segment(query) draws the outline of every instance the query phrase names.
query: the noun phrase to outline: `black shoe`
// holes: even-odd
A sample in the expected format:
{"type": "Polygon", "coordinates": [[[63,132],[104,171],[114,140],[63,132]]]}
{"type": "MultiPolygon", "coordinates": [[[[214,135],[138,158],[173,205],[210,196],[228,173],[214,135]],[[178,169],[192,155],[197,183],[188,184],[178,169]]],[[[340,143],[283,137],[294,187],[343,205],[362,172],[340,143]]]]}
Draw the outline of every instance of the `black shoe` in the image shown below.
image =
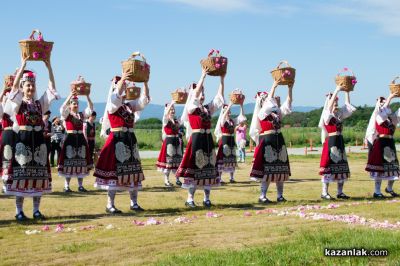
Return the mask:
{"type": "Polygon", "coordinates": [[[122,213],[122,211],[116,208],[114,207],[116,206],[113,206],[109,208],[107,206],[106,208],[106,212],[112,214],[117,214],[122,213]]]}
{"type": "Polygon", "coordinates": [[[64,192],[67,193],[72,193],[73,191],[68,187],[69,188],[64,188],[64,192]]]}
{"type": "Polygon", "coordinates": [[[143,207],[142,209],[138,204],[134,204],[136,205],[130,206],[130,210],[134,211],[138,211],[139,212],[144,211],[143,207]]]}
{"type": "Polygon", "coordinates": [[[15,214],[15,217],[18,222],[23,222],[28,220],[28,219],[25,215],[23,211],[19,212],[16,216],[15,214]]]}
{"type": "Polygon", "coordinates": [[[193,202],[195,201],[189,201],[191,202],[186,201],[185,204],[185,206],[192,208],[196,208],[197,207],[195,203],[193,202]]]}
{"type": "Polygon", "coordinates": [[[347,199],[345,200],[350,199],[350,197],[343,193],[341,193],[337,195],[337,198],[340,199],[347,199]]]}
{"type": "Polygon", "coordinates": [[[393,197],[399,197],[399,194],[398,194],[392,190],[393,191],[390,191],[386,188],[385,187],[385,192],[388,193],[393,197]]]}
{"type": "Polygon", "coordinates": [[[44,220],[45,218],[45,216],[41,214],[42,213],[38,210],[39,211],[34,212],[33,217],[35,220],[44,220]]]}
{"type": "Polygon", "coordinates": [[[229,179],[231,180],[228,182],[232,183],[236,183],[237,182],[233,179],[229,179]]]}
{"type": "Polygon", "coordinates": [[[225,185],[227,183],[225,181],[221,180],[220,183],[221,185],[225,185]]]}
{"type": "Polygon", "coordinates": [[[263,198],[259,198],[258,201],[259,203],[266,204],[271,203],[271,202],[268,198],[264,197],[263,198]]]}
{"type": "Polygon", "coordinates": [[[277,198],[277,202],[286,202],[287,201],[282,195],[281,197],[277,198]]]}
{"type": "Polygon", "coordinates": [[[81,192],[89,192],[82,186],[78,188],[78,191],[81,192]]]}
{"type": "Polygon", "coordinates": [[[180,180],[176,180],[176,185],[178,186],[182,186],[182,182],[180,180]]]}
{"type": "Polygon", "coordinates": [[[382,193],[376,194],[378,193],[374,193],[373,196],[375,199],[385,199],[386,198],[382,193]]]}
{"type": "Polygon", "coordinates": [[[328,200],[334,200],[334,198],[329,194],[325,194],[327,195],[321,195],[321,199],[328,200]]]}
{"type": "Polygon", "coordinates": [[[205,200],[207,201],[203,201],[203,206],[207,208],[209,208],[213,205],[212,204],[210,200],[205,200]]]}

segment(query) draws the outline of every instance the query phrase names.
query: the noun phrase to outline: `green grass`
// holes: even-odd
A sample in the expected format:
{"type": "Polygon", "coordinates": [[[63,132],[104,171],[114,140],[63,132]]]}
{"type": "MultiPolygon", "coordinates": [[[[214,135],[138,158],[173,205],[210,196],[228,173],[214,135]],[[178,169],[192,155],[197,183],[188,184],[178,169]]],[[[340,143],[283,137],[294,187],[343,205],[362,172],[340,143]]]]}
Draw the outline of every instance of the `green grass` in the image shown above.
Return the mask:
{"type": "MultiPolygon", "coordinates": [[[[123,215],[113,216],[105,214],[106,192],[93,189],[94,177],[90,175],[83,183],[90,193],[84,194],[76,192],[69,194],[62,193],[64,179],[57,176],[53,168],[53,194],[43,196],[41,210],[49,219],[41,222],[16,223],[14,219],[15,211],[15,198],[0,194],[0,265],[146,265],[150,264],[167,265],[217,265],[263,265],[267,264],[294,265],[303,264],[310,265],[363,265],[396,264],[400,259],[398,240],[400,236],[400,230],[390,231],[321,220],[307,220],[292,216],[255,215],[255,211],[267,208],[281,209],[302,204],[329,204],[320,199],[321,182],[318,175],[319,157],[314,155],[308,156],[290,156],[293,179],[285,184],[285,196],[289,201],[282,204],[273,203],[269,206],[258,205],[259,183],[249,182],[250,163],[240,164],[236,176],[238,183],[225,185],[212,191],[211,199],[215,207],[210,210],[223,216],[219,218],[206,218],[207,210],[200,207],[194,210],[189,210],[183,205],[187,195],[185,190],[177,188],[170,189],[164,188],[162,175],[155,170],[155,159],[142,160],[146,178],[143,189],[139,194],[139,203],[146,211],[139,214],[129,211],[129,197],[127,192],[117,193],[116,206],[123,211],[123,215]],[[388,248],[390,253],[388,257],[376,258],[331,258],[323,256],[323,247],[364,248],[388,248]],[[132,220],[146,221],[150,216],[165,220],[166,224],[154,226],[134,226],[132,220]],[[191,223],[185,224],[172,223],[179,216],[196,217],[191,223]],[[54,233],[55,226],[60,223],[77,231],[54,233]],[[41,229],[45,225],[50,226],[51,230],[34,235],[26,235],[24,231],[41,229]],[[93,230],[83,231],[79,228],[89,225],[96,226],[93,230]],[[254,214],[248,218],[244,216],[245,210],[254,214]],[[106,229],[109,224],[113,225],[114,229],[106,229]]],[[[371,199],[373,191],[373,183],[364,171],[366,154],[350,154],[348,158],[352,172],[351,180],[345,184],[345,192],[354,198],[350,202],[365,203],[371,199]]],[[[337,209],[320,210],[330,214],[353,214],[382,221],[387,220],[392,223],[399,221],[399,203],[388,203],[385,201],[372,204],[362,204],[355,206],[343,206],[337,209]]],[[[26,199],[24,209],[27,216],[32,217],[32,199],[26,199]]],[[[267,196],[271,201],[276,201],[276,186],[271,184],[267,196]]],[[[197,191],[195,198],[196,205],[201,206],[203,195],[202,191],[197,191]]],[[[71,182],[71,188],[77,192],[77,183],[74,178],[71,182]]],[[[336,186],[330,185],[330,193],[335,196],[336,186]]],[[[396,182],[395,190],[399,190],[396,182]]]]}
{"type": "Polygon", "coordinates": [[[400,232],[394,232],[373,231],[362,229],[346,229],[325,231],[314,228],[315,229],[293,232],[291,238],[274,245],[261,246],[252,248],[245,248],[241,250],[217,251],[210,250],[201,252],[169,256],[165,259],[157,263],[157,265],[376,265],[384,263],[388,265],[398,265],[397,259],[400,255],[400,243],[397,241],[400,236],[400,232]],[[332,257],[324,256],[324,248],[341,249],[351,247],[371,250],[386,249],[390,255],[388,258],[382,257],[332,257]]]}

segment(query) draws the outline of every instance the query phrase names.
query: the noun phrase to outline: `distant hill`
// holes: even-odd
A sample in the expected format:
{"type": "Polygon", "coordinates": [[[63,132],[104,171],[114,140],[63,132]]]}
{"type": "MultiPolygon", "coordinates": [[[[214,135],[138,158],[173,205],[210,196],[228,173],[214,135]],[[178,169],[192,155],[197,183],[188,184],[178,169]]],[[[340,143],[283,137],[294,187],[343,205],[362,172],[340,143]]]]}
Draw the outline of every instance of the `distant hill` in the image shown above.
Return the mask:
{"type": "MultiPolygon", "coordinates": [[[[141,114],[141,119],[156,118],[161,119],[164,111],[164,106],[155,104],[149,104],[141,114]]],[[[62,104],[65,100],[65,98],[53,102],[50,109],[52,113],[52,117],[60,114],[59,110],[62,104]]],[[[103,103],[94,103],[94,108],[98,114],[98,118],[102,117],[106,103],[102,102],[103,103]]],[[[319,108],[320,107],[300,106],[294,106],[293,109],[296,112],[308,112],[319,108]]],[[[254,107],[254,103],[249,103],[244,105],[244,110],[245,114],[253,113],[254,107]]],[[[176,105],[176,111],[179,116],[183,110],[183,105],[176,105]]],[[[233,106],[232,111],[233,114],[239,114],[239,106],[233,106]]],[[[85,101],[79,101],[81,109],[86,108],[87,104],[85,101]]]]}

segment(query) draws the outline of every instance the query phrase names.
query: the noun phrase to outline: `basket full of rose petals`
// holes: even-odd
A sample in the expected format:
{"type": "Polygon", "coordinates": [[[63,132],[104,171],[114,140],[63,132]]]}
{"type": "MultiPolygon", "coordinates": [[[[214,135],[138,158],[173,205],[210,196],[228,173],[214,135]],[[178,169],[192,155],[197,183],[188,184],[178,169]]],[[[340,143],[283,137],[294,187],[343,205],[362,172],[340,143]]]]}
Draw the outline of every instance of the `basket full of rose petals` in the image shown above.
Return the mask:
{"type": "Polygon", "coordinates": [[[206,70],[208,75],[213,76],[220,76],[225,75],[227,71],[228,59],[225,57],[221,56],[220,52],[221,51],[212,49],[209,53],[207,58],[201,60],[200,62],[203,69],[206,70]]]}
{"type": "Polygon", "coordinates": [[[142,53],[138,52],[134,52],[127,60],[122,62],[122,66],[123,72],[128,74],[128,79],[133,82],[146,82],[149,80],[150,72],[150,66],[151,65],[147,64],[146,59],[142,53]],[[142,60],[136,59],[136,57],[138,57],[140,56],[142,60]]]}
{"type": "Polygon", "coordinates": [[[274,80],[275,81],[280,85],[286,85],[293,84],[295,81],[295,76],[296,72],[295,68],[292,68],[287,61],[281,61],[276,68],[271,71],[272,76],[274,80]],[[284,67],[281,65],[285,64],[286,66],[284,67]]]}
{"type": "Polygon", "coordinates": [[[172,98],[175,103],[178,104],[185,104],[187,100],[188,96],[188,92],[184,89],[176,89],[175,91],[171,93],[172,98]]]}
{"type": "Polygon", "coordinates": [[[82,76],[78,76],[78,78],[70,83],[71,90],[76,90],[77,94],[80,95],[90,95],[91,83],[87,83],[83,77],[82,76]]]}
{"type": "Polygon", "coordinates": [[[243,104],[244,100],[245,100],[245,96],[240,89],[236,89],[232,91],[230,95],[230,99],[233,104],[243,104]]]}
{"type": "Polygon", "coordinates": [[[357,80],[352,70],[348,68],[344,68],[336,75],[335,79],[336,85],[340,86],[340,87],[344,88],[345,91],[353,91],[355,86],[357,82],[357,80]]]}
{"type": "Polygon", "coordinates": [[[44,41],[42,33],[38,30],[36,29],[35,31],[34,29],[28,39],[19,41],[20,46],[22,55],[22,58],[27,60],[34,61],[42,61],[50,59],[51,53],[53,46],[53,42],[44,41]],[[37,33],[37,38],[35,38],[35,33],[37,33]]]}
{"type": "Polygon", "coordinates": [[[389,86],[390,90],[390,92],[396,94],[398,96],[400,96],[400,84],[395,82],[400,78],[400,76],[398,76],[394,78],[389,86]]]}

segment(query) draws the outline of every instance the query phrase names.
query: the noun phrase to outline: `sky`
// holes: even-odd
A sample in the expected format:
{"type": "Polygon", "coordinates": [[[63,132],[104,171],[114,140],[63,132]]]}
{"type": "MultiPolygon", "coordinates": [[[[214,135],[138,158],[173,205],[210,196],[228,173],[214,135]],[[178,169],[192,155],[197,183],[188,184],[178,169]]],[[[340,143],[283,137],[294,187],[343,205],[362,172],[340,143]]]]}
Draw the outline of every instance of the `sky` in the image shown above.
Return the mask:
{"type": "MultiPolygon", "coordinates": [[[[296,81],[293,94],[294,106],[322,106],[325,94],[335,88],[334,77],[343,66],[351,69],[359,79],[351,98],[355,105],[373,105],[377,96],[389,94],[388,85],[395,76],[400,75],[399,53],[400,41],[400,0],[328,0],[324,1],[310,0],[295,1],[251,0],[125,0],[103,1],[98,0],[64,1],[4,1],[0,18],[0,31],[2,35],[0,46],[0,74],[5,75],[13,72],[20,64],[19,40],[28,38],[33,29],[41,29],[44,39],[55,42],[52,53],[52,61],[58,92],[65,97],[69,92],[69,83],[80,74],[92,84],[92,98],[94,102],[105,102],[111,78],[121,72],[121,61],[126,60],[134,50],[142,52],[151,66],[150,87],[152,103],[163,104],[170,100],[170,92],[198,80],[201,74],[200,59],[205,58],[211,48],[219,49],[229,60],[226,82],[226,97],[234,88],[241,88],[247,96],[247,102],[254,101],[255,92],[268,90],[273,82],[269,72],[282,60],[287,60],[296,70],[296,81]]],[[[28,62],[28,68],[37,71],[39,94],[47,84],[48,75],[42,62],[28,62]]],[[[211,99],[215,94],[219,81],[217,77],[206,77],[206,98],[211,99]]],[[[281,86],[276,92],[284,98],[287,93],[287,87],[281,86]]]]}

